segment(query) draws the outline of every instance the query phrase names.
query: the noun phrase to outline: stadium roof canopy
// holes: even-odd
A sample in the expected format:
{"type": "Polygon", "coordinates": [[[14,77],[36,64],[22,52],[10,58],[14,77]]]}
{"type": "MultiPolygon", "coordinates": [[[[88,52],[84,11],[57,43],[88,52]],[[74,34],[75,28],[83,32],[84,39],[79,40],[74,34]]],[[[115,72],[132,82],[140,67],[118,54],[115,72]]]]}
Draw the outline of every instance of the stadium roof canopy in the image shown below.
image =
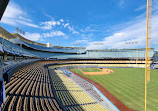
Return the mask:
{"type": "Polygon", "coordinates": [[[9,2],[9,0],[0,0],[0,21],[6,8],[9,2]]]}

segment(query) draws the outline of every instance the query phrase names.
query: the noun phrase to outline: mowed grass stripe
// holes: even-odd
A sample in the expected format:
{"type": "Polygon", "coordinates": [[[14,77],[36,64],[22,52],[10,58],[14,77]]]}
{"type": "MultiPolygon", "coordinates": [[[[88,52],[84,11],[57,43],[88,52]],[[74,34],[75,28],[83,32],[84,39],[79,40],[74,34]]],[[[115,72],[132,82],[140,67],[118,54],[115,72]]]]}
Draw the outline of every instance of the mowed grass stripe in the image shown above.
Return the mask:
{"type": "MultiPolygon", "coordinates": [[[[118,81],[114,83],[110,82],[109,82],[108,86],[113,87],[119,87],[119,89],[115,89],[107,90],[110,92],[119,99],[119,100],[123,102],[121,99],[121,98],[125,100],[123,101],[128,101],[124,104],[127,105],[131,105],[133,107],[137,107],[135,106],[139,107],[136,105],[137,106],[130,104],[133,102],[137,99],[137,101],[143,103],[141,102],[145,100],[143,99],[138,99],[137,96],[143,96],[144,98],[144,96],[140,94],[138,90],[134,89],[133,88],[132,94],[130,88],[128,87],[124,87],[125,86],[124,83],[122,83],[118,81]],[[121,84],[124,84],[122,85],[123,87],[120,87],[121,84]],[[111,92],[115,92],[115,94],[114,94],[111,92]],[[120,97],[117,96],[118,94],[119,96],[120,97]],[[131,93],[130,95],[128,94],[131,93]]],[[[103,86],[102,83],[101,85],[103,86]]]]}
{"type": "MultiPolygon", "coordinates": [[[[122,84],[124,82],[117,82],[117,84],[121,83],[122,84]]],[[[135,94],[140,91],[134,90],[135,91],[138,91],[134,93],[134,92],[133,93],[135,94]]],[[[127,88],[125,88],[123,84],[124,89],[127,90],[129,89],[127,88]]],[[[125,93],[125,92],[124,91],[124,93],[125,93]]],[[[128,93],[127,92],[127,94],[128,94],[128,93]]],[[[138,95],[137,94],[137,96],[138,96],[138,95]]],[[[135,95],[135,97],[136,97],[136,96],[135,95]]],[[[144,96],[143,95],[143,97],[144,97],[144,96]]],[[[135,98],[134,97],[134,99],[135,99],[135,98]]],[[[143,100],[144,102],[144,99],[143,100]]]]}
{"type": "MultiPolygon", "coordinates": [[[[115,72],[109,75],[85,75],[80,71],[76,69],[73,69],[71,70],[94,81],[99,83],[106,89],[115,96],[126,105],[130,108],[131,108],[137,111],[143,111],[144,109],[144,91],[145,87],[144,85],[145,73],[145,69],[137,68],[113,68],[111,69],[115,72]]],[[[149,111],[158,111],[158,106],[157,108],[158,100],[158,78],[158,71],[156,70],[151,70],[151,80],[148,84],[148,102],[147,100],[148,105],[147,106],[149,111]]]]}
{"type": "MultiPolygon", "coordinates": [[[[95,75],[91,77],[91,76],[87,76],[88,78],[90,78],[90,79],[99,79],[99,78],[103,78],[103,82],[106,80],[107,81],[107,84],[113,85],[113,81],[111,81],[110,79],[106,79],[106,76],[109,76],[109,75],[99,75],[99,76],[96,76],[95,75]]],[[[118,79],[116,77],[115,82],[117,81],[117,84],[114,83],[115,85],[119,85],[122,84],[122,86],[124,86],[124,88],[129,88],[126,84],[127,82],[122,81],[119,78],[118,79]]],[[[135,88],[136,90],[141,90],[139,87],[136,87],[132,85],[131,83],[129,84],[131,88],[132,87],[135,88]]],[[[144,87],[144,84],[139,84],[144,87]]],[[[102,81],[100,81],[101,83],[102,81]]],[[[109,85],[106,85],[109,86],[109,85]]],[[[81,72],[82,73],[82,72],[81,72]]],[[[83,75],[83,74],[82,75],[83,75]]],[[[101,85],[102,85],[102,84],[101,85]]],[[[111,86],[110,87],[111,87],[111,86]]],[[[144,91],[144,90],[143,91],[144,91]]]]}
{"type": "MultiPolygon", "coordinates": [[[[133,95],[128,95],[131,91],[124,87],[120,87],[121,88],[117,89],[112,90],[112,89],[108,92],[114,92],[115,90],[115,93],[119,94],[120,97],[118,99],[122,98],[127,101],[130,101],[128,100],[132,101],[132,99],[137,99],[135,98],[136,96],[132,94],[136,94],[134,93],[131,94],[133,95]],[[125,93],[121,93],[121,91],[123,92],[125,93]]],[[[107,83],[110,84],[105,86],[115,87],[119,87],[122,83],[124,86],[124,82],[120,83],[119,79],[115,79],[115,83],[111,81],[114,81],[112,80],[106,79],[105,76],[106,76],[108,75],[104,75],[104,77],[100,77],[102,75],[98,76],[95,76],[91,77],[90,75],[90,79],[94,79],[95,77],[95,80],[99,78],[104,78],[101,80],[104,80],[99,82],[103,83],[105,81],[107,81],[107,83]]]]}

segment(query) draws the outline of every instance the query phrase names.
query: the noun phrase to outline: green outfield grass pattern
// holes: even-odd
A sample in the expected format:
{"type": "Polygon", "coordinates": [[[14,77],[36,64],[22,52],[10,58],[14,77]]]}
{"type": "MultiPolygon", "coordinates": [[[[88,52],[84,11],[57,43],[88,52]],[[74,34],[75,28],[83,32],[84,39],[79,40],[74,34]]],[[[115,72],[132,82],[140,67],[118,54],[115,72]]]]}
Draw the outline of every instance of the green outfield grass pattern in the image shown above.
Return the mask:
{"type": "Polygon", "coordinates": [[[95,68],[83,68],[82,71],[85,72],[101,72],[102,70],[95,68]]]}
{"type": "MultiPolygon", "coordinates": [[[[100,84],[111,93],[116,97],[128,107],[137,111],[144,111],[144,91],[145,87],[144,83],[145,75],[145,69],[139,68],[110,68],[114,71],[112,74],[106,75],[85,75],[79,70],[75,68],[71,70],[94,81],[99,83],[100,84]]],[[[147,110],[150,111],[158,111],[158,70],[151,70],[151,80],[148,84],[148,89],[147,106],[147,110]]]]}

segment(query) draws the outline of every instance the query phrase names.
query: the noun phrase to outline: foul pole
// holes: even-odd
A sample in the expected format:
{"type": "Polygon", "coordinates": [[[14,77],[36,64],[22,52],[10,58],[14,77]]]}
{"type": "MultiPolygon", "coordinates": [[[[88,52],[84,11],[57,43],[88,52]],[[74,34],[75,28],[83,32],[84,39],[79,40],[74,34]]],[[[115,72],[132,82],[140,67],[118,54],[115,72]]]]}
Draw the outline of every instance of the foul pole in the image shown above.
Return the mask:
{"type": "Polygon", "coordinates": [[[151,44],[151,23],[152,9],[152,0],[147,0],[147,17],[146,32],[146,50],[145,65],[145,111],[147,110],[147,84],[150,80],[150,58],[151,60],[150,56],[151,44]]]}

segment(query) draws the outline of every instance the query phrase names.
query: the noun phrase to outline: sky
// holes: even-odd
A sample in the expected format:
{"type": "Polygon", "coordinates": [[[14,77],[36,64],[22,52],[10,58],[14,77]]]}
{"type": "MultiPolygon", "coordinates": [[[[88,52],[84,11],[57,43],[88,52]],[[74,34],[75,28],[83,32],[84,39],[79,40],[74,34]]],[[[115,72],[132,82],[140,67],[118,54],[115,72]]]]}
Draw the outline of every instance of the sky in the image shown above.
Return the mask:
{"type": "MultiPolygon", "coordinates": [[[[31,40],[41,43],[46,43],[50,42],[54,46],[70,46],[85,47],[88,49],[105,49],[118,48],[116,49],[125,48],[145,48],[146,28],[146,0],[45,0],[10,0],[6,10],[0,23],[0,27],[1,26],[11,33],[16,33],[15,27],[18,27],[25,32],[24,37],[31,40]],[[128,44],[133,43],[135,44],[128,44]]],[[[158,0],[152,0],[153,4],[152,9],[152,31],[151,47],[158,49],[158,0]]]]}

